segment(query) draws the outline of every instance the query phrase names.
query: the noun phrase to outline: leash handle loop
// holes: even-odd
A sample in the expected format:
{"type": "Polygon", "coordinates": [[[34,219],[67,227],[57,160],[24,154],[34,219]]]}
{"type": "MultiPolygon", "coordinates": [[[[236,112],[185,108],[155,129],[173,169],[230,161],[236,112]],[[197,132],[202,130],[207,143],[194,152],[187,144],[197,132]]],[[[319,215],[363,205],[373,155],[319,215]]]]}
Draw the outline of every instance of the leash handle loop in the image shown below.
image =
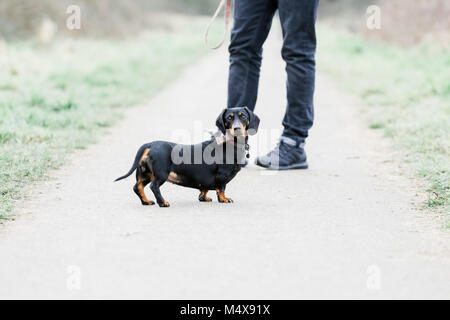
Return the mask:
{"type": "Polygon", "coordinates": [[[221,0],[217,9],[209,23],[206,30],[205,35],[205,43],[208,48],[215,50],[221,47],[225,41],[228,31],[231,17],[232,5],[232,0],[221,0]],[[214,22],[224,7],[225,7],[225,27],[224,34],[222,39],[219,43],[212,47],[209,46],[208,35],[209,37],[209,32],[214,22]]]}

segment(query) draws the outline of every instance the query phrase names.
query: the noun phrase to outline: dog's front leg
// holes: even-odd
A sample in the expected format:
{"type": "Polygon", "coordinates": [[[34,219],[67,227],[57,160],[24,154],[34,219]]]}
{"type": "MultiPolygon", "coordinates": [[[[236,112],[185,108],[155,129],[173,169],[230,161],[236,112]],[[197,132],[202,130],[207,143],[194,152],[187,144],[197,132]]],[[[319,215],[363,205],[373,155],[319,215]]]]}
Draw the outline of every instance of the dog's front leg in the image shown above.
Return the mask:
{"type": "Polygon", "coordinates": [[[221,188],[217,188],[216,191],[219,203],[233,203],[233,200],[231,198],[227,198],[225,195],[225,187],[221,188]]]}
{"type": "Polygon", "coordinates": [[[210,202],[213,200],[207,196],[208,190],[201,190],[198,198],[200,202],[210,202]]]}

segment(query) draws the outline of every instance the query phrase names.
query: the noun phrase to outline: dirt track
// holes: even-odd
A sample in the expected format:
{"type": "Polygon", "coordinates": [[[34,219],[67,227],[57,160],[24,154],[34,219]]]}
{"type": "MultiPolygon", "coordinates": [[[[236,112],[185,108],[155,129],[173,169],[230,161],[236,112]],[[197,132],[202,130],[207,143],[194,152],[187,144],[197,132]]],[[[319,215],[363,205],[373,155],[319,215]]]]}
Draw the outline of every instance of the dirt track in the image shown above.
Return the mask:
{"type": "MultiPolygon", "coordinates": [[[[311,170],[279,173],[268,172],[251,165],[237,176],[228,187],[227,195],[234,199],[234,204],[202,203],[197,202],[198,191],[165,184],[162,193],[171,204],[171,208],[142,207],[132,191],[133,179],[113,184],[112,180],[129,169],[136,150],[143,143],[151,140],[172,138],[176,129],[184,129],[189,133],[201,124],[204,130],[212,128],[217,115],[224,106],[226,87],[226,53],[222,50],[189,69],[173,84],[147,104],[127,111],[124,119],[93,147],[74,154],[69,164],[53,174],[54,179],[38,186],[20,206],[18,218],[0,229],[0,298],[253,298],[275,299],[312,298],[450,298],[450,240],[433,217],[417,209],[416,203],[421,200],[416,194],[414,182],[400,175],[395,156],[384,147],[385,142],[366,129],[359,108],[327,79],[319,74],[317,82],[316,124],[307,145],[311,170]]],[[[266,50],[257,112],[262,119],[260,140],[268,130],[279,129],[285,103],[284,74],[277,41],[273,39],[266,50]]],[[[270,144],[252,142],[252,157],[269,149],[270,144]]]]}

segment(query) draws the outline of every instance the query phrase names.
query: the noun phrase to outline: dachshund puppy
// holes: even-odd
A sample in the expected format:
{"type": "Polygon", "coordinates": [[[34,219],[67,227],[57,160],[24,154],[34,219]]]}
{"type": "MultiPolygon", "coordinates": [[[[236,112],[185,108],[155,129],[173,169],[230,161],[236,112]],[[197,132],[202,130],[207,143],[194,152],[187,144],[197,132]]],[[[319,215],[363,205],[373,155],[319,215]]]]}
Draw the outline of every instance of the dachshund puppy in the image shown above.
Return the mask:
{"type": "Polygon", "coordinates": [[[216,126],[220,129],[221,135],[211,137],[211,139],[202,143],[193,145],[183,145],[162,141],[155,141],[144,145],[138,150],[132,167],[129,172],[114,181],[118,181],[128,177],[136,170],[136,183],[133,189],[143,205],[154,205],[155,203],[147,198],[143,188],[151,182],[150,188],[160,207],[169,207],[169,203],[161,195],[160,187],[167,181],[181,186],[198,189],[200,193],[198,199],[202,202],[209,202],[213,201],[206,195],[211,189],[216,191],[219,203],[232,203],[232,199],[225,197],[225,186],[234,178],[244,164],[248,149],[248,135],[256,134],[260,120],[249,108],[236,108],[224,109],[216,120],[216,126]]]}

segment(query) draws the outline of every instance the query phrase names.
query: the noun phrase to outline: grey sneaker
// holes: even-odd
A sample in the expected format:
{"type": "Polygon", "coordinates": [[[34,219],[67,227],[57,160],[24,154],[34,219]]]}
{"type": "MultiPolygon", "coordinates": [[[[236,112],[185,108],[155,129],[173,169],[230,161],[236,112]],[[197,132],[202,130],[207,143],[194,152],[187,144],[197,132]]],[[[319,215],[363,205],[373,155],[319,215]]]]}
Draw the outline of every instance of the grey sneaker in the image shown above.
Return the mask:
{"type": "Polygon", "coordinates": [[[304,150],[304,143],[299,143],[292,139],[291,138],[282,136],[279,142],[275,148],[270,152],[264,156],[257,157],[256,161],[256,165],[269,169],[276,170],[306,169],[308,168],[307,158],[306,154],[304,150]]]}

